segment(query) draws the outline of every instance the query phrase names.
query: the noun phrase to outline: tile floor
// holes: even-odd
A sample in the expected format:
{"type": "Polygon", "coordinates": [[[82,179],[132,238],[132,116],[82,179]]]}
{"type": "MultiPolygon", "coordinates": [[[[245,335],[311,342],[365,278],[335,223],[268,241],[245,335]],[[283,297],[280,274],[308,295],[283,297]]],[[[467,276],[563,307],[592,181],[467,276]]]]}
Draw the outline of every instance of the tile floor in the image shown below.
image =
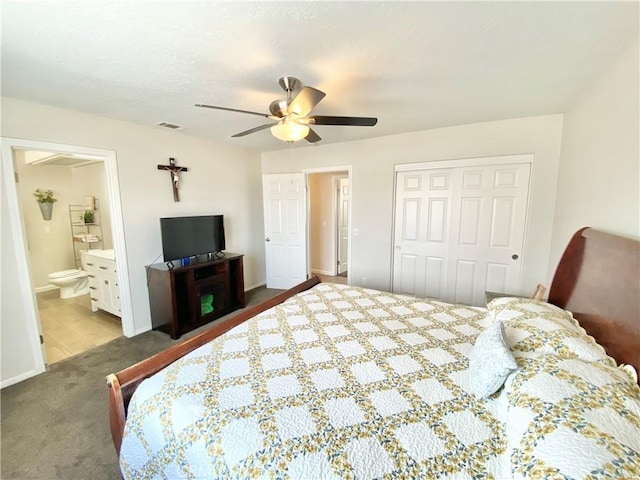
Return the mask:
{"type": "Polygon", "coordinates": [[[95,313],[91,311],[89,295],[66,299],[60,299],[58,289],[37,294],[37,301],[45,343],[46,357],[46,363],[51,364],[78,354],[122,336],[122,330],[120,318],[99,310],[95,313]]]}

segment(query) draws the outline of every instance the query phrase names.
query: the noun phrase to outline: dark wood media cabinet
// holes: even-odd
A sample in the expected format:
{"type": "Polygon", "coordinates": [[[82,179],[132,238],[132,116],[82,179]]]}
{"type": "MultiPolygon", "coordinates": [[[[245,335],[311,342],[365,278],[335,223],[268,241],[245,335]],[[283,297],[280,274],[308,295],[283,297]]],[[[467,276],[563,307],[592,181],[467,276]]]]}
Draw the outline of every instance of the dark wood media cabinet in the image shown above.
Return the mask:
{"type": "Polygon", "coordinates": [[[146,266],[152,325],[153,329],[168,333],[175,340],[183,334],[245,306],[245,300],[243,270],[243,255],[226,253],[224,258],[200,262],[196,261],[187,266],[178,266],[170,268],[165,262],[146,266]]]}

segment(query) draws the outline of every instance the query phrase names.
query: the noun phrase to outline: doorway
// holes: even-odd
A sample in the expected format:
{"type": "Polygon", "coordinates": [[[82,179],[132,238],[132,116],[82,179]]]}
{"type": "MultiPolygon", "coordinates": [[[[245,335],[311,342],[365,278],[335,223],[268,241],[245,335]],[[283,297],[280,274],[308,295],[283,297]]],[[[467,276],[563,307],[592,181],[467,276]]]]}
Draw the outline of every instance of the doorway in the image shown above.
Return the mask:
{"type": "MultiPolygon", "coordinates": [[[[131,337],[134,333],[127,259],[125,248],[121,205],[115,152],[101,149],[9,138],[2,138],[2,169],[6,191],[8,221],[11,226],[10,233],[14,247],[17,267],[16,279],[19,289],[23,311],[21,315],[23,319],[32,349],[29,353],[33,361],[34,369],[19,377],[4,379],[2,387],[6,386],[44,371],[46,354],[42,342],[42,332],[37,304],[34,277],[29,256],[29,243],[26,235],[25,214],[19,194],[20,184],[8,180],[14,178],[18,181],[16,163],[20,155],[26,151],[46,152],[50,157],[64,152],[66,158],[76,160],[84,158],[102,162],[106,179],[106,197],[102,202],[110,207],[111,217],[108,226],[111,231],[115,260],[118,265],[118,281],[121,293],[121,333],[131,337]]],[[[69,222],[69,208],[54,209],[54,214],[69,222]]],[[[47,225],[42,225],[42,229],[46,234],[47,225]]],[[[69,268],[76,268],[73,263],[69,268]]],[[[22,192],[26,195],[31,192],[22,192]]]]}
{"type": "Polygon", "coordinates": [[[319,275],[322,280],[337,283],[348,284],[349,248],[349,234],[350,204],[349,200],[350,186],[349,172],[345,170],[332,170],[328,171],[307,171],[308,201],[309,220],[308,224],[309,236],[308,255],[309,269],[311,274],[319,275]]]}
{"type": "MultiPolygon", "coordinates": [[[[351,165],[321,168],[305,169],[302,173],[270,174],[263,175],[263,192],[265,245],[267,288],[289,289],[312,275],[318,274],[323,280],[348,284],[347,276],[338,276],[338,179],[344,178],[350,190],[352,186],[351,165]],[[322,263],[313,263],[312,258],[314,248],[318,252],[322,263]],[[314,188],[314,182],[322,183],[322,188],[314,188]]],[[[352,196],[343,203],[343,215],[340,221],[344,225],[342,245],[343,251],[343,274],[350,271],[351,255],[350,229],[352,214],[352,196]]]]}
{"type": "Polygon", "coordinates": [[[100,296],[99,283],[86,264],[91,262],[86,255],[111,255],[114,251],[110,225],[111,216],[104,158],[58,152],[15,149],[14,154],[14,166],[17,176],[16,188],[25,231],[30,273],[35,295],[47,364],[52,364],[78,354],[122,336],[122,327],[119,312],[95,308],[95,300],[100,296]],[[44,218],[39,209],[43,205],[33,201],[36,189],[52,192],[55,202],[48,205],[52,213],[44,218]]]}

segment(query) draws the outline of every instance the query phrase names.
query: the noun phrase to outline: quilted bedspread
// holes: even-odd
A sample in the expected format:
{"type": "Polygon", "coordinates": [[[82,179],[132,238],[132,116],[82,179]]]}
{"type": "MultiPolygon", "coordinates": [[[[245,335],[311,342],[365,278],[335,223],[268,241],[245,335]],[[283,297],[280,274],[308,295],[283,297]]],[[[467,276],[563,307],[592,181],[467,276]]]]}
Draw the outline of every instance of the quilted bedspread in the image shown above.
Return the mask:
{"type": "Polygon", "coordinates": [[[509,378],[502,390],[485,400],[471,394],[468,382],[469,357],[476,338],[491,320],[485,309],[447,304],[343,285],[321,284],[253,318],[179,360],[140,385],[130,403],[119,462],[124,479],[292,478],[296,479],[371,478],[634,478],[640,475],[640,388],[612,363],[584,362],[561,349],[559,354],[518,358],[519,367],[509,378]]]}
{"type": "Polygon", "coordinates": [[[445,304],[343,285],[321,284],[257,316],[178,361],[140,385],[131,401],[121,452],[121,468],[124,478],[373,478],[385,476],[432,477],[448,472],[466,477],[501,478],[499,455],[505,451],[504,427],[495,414],[497,400],[481,400],[466,392],[468,356],[485,317],[485,309],[445,304]]]}

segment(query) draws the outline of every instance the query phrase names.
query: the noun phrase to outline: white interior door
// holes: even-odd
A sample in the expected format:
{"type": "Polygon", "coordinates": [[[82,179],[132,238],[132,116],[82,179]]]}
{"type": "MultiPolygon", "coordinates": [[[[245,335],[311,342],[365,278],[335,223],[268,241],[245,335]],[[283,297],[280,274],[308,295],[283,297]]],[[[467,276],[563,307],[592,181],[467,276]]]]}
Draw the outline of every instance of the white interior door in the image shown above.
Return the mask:
{"type": "Polygon", "coordinates": [[[451,183],[452,169],[432,169],[408,172],[397,173],[395,222],[394,280],[393,284],[395,292],[438,299],[442,298],[444,285],[449,238],[449,213],[451,205],[451,183]]]}
{"type": "Polygon", "coordinates": [[[275,174],[263,175],[263,193],[265,237],[267,288],[287,289],[305,280],[307,276],[306,255],[306,194],[304,173],[298,174],[275,174]]]}
{"type": "Polygon", "coordinates": [[[439,299],[448,302],[483,306],[486,290],[519,293],[530,170],[530,163],[508,164],[397,172],[394,271],[394,291],[439,299]]]}
{"type": "Polygon", "coordinates": [[[454,187],[451,223],[451,239],[449,247],[447,269],[448,273],[445,290],[447,294],[445,301],[475,305],[485,305],[485,290],[519,294],[522,262],[522,254],[528,194],[530,167],[528,163],[457,169],[457,177],[454,187]]]}
{"type": "Polygon", "coordinates": [[[338,267],[338,275],[346,272],[348,267],[348,250],[349,228],[348,216],[349,206],[349,181],[348,177],[338,179],[337,201],[338,245],[338,259],[337,263],[338,267]]]}

